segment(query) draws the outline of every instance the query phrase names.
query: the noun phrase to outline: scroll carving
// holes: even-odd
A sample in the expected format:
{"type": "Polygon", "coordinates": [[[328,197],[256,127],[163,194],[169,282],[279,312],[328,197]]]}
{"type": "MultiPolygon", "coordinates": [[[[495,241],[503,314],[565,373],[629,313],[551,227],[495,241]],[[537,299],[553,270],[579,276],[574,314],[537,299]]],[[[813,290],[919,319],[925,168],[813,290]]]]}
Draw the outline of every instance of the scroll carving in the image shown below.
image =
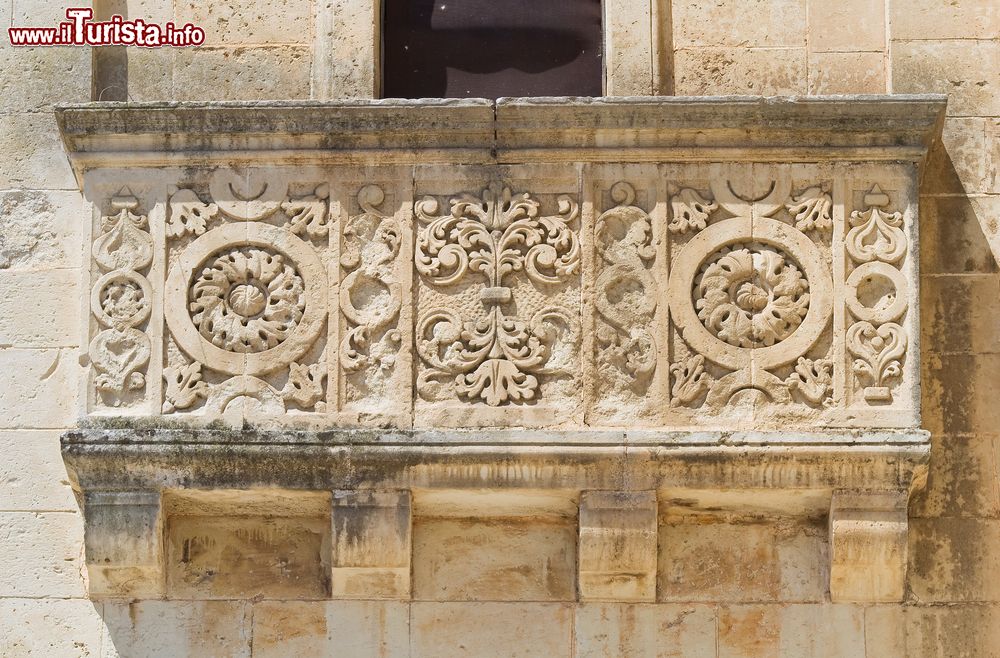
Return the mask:
{"type": "Polygon", "coordinates": [[[604,264],[595,286],[595,307],[599,316],[597,335],[598,363],[617,369],[634,380],[650,374],[656,368],[657,347],[654,335],[650,330],[657,303],[657,287],[647,267],[655,258],[650,217],[645,211],[635,205],[635,189],[626,182],[617,182],[610,188],[611,198],[618,205],[606,211],[596,220],[595,233],[598,251],[604,264]]]}
{"type": "Polygon", "coordinates": [[[357,204],[362,212],[348,218],[342,232],[340,307],[344,320],[344,329],[339,348],[340,367],[349,377],[349,382],[356,390],[350,395],[387,394],[383,389],[395,369],[397,357],[402,342],[399,321],[402,299],[402,290],[396,273],[402,236],[400,224],[393,216],[378,210],[385,200],[385,194],[381,187],[369,183],[357,192],[357,204]]]}
{"type": "Polygon", "coordinates": [[[424,227],[418,233],[415,252],[416,270],[429,284],[438,287],[467,284],[480,278],[479,299],[486,311],[476,318],[462,317],[446,307],[431,308],[423,312],[416,323],[416,350],[427,367],[418,375],[417,388],[422,395],[429,395],[435,383],[450,383],[458,397],[467,400],[480,400],[491,406],[535,400],[540,392],[539,375],[566,373],[566,367],[553,362],[552,356],[557,342],[575,345],[579,339],[579,323],[569,311],[554,305],[546,305],[528,318],[516,314],[512,287],[505,285],[514,274],[522,271],[535,286],[556,285],[579,272],[581,250],[577,233],[572,227],[579,214],[578,204],[568,195],[558,197],[558,214],[545,217],[539,213],[540,203],[528,193],[514,195],[508,187],[495,184],[478,196],[463,194],[451,200],[448,214],[438,215],[438,200],[427,196],[415,203],[415,215],[424,227]]]}

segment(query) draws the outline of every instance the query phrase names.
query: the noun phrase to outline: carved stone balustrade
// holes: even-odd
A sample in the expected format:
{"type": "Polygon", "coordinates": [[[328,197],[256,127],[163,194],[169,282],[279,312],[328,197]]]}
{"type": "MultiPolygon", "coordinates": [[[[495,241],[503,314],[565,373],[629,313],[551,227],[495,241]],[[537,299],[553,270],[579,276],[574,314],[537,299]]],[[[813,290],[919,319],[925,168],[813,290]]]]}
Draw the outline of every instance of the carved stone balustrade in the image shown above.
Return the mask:
{"type": "MultiPolygon", "coordinates": [[[[921,163],[943,117],[944,99],[935,95],[798,99],[720,98],[527,99],[319,103],[93,104],[60,107],[57,119],[84,196],[90,201],[87,354],[80,429],[64,436],[63,455],[84,500],[92,595],[133,596],[174,587],[156,564],[172,555],[165,529],[184,491],[300,492],[328,514],[327,596],[409,598],[411,519],[432,491],[564,492],[579,505],[580,596],[604,600],[654,600],[657,515],[672,506],[830,514],[833,600],[888,600],[902,597],[907,498],[924,476],[929,444],[919,411],[918,183],[921,163]]],[[[260,507],[278,515],[286,503],[267,500],[260,507]]]]}

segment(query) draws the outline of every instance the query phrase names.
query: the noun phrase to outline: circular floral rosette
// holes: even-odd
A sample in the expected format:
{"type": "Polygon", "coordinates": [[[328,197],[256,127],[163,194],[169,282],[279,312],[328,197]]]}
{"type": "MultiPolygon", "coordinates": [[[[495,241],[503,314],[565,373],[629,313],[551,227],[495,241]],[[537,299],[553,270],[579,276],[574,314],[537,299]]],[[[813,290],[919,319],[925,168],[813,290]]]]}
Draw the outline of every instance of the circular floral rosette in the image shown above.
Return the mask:
{"type": "Polygon", "coordinates": [[[233,352],[261,352],[277,346],[288,337],[302,319],[305,306],[304,282],[294,266],[281,254],[260,247],[233,247],[214,254],[205,261],[189,290],[189,307],[192,312],[192,320],[203,337],[222,349],[233,352]]]}
{"type": "Polygon", "coordinates": [[[318,337],[325,321],[327,285],[325,267],[312,247],[286,230],[263,223],[225,224],[207,232],[189,244],[169,270],[165,303],[165,316],[171,333],[180,348],[192,358],[210,368],[229,374],[261,375],[285,367],[306,352],[318,337]]]}

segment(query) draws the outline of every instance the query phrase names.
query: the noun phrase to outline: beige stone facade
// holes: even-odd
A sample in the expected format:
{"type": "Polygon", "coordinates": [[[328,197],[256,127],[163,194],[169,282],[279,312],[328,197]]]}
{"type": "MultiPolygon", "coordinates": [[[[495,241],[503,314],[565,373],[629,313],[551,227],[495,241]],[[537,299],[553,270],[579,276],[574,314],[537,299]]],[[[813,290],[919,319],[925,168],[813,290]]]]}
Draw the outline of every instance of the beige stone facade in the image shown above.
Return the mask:
{"type": "MultiPolygon", "coordinates": [[[[379,101],[379,3],[361,0],[210,2],[96,2],[99,12],[201,24],[208,42],[196,49],[127,49],[127,104],[89,102],[119,92],[96,81],[123,81],[120,59],[77,48],[2,48],[0,195],[0,348],[0,656],[986,656],[999,655],[1000,475],[996,365],[1000,348],[1000,12],[985,0],[719,1],[605,0],[605,100],[379,101]]],[[[48,25],[62,17],[61,5],[16,0],[0,8],[3,25],[48,25]]]]}

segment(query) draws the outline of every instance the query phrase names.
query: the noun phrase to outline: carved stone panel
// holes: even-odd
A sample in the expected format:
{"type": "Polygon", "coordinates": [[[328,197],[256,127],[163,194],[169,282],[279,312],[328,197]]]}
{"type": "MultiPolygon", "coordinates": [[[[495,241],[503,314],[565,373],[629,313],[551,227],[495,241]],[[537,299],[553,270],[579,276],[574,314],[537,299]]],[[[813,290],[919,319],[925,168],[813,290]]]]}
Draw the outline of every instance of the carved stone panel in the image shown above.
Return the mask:
{"type": "Polygon", "coordinates": [[[580,326],[582,253],[579,180],[575,177],[545,178],[545,171],[469,170],[441,179],[442,172],[430,169],[418,177],[414,210],[415,220],[414,263],[417,276],[415,332],[416,368],[416,423],[461,426],[556,425],[573,418],[581,401],[580,326]]]}
{"type": "Polygon", "coordinates": [[[203,168],[127,180],[104,173],[94,183],[97,219],[92,243],[89,411],[104,414],[163,414],[201,424],[216,418],[270,417],[295,426],[658,427],[910,426],[917,418],[915,365],[912,358],[916,297],[914,194],[905,165],[688,164],[466,166],[462,167],[203,168]]]}
{"type": "Polygon", "coordinates": [[[164,308],[166,328],[162,413],[209,418],[232,414],[241,417],[326,412],[327,405],[326,383],[329,359],[325,332],[330,289],[327,273],[332,258],[328,184],[317,178],[294,176],[283,170],[221,168],[196,175],[170,187],[166,213],[164,308]]]}

